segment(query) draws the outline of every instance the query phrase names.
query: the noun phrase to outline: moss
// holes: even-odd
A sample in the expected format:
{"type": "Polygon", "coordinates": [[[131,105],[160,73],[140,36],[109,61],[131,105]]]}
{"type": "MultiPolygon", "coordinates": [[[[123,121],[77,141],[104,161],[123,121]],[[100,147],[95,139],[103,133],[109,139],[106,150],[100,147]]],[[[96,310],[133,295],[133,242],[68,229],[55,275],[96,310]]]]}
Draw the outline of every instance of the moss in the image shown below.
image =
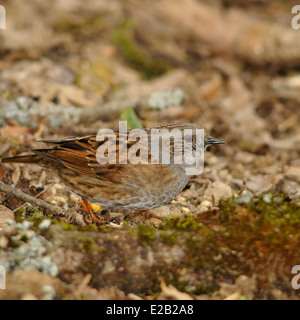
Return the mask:
{"type": "Polygon", "coordinates": [[[254,198],[249,204],[239,205],[235,203],[234,199],[230,199],[225,201],[221,201],[220,205],[219,216],[224,222],[230,222],[238,217],[242,223],[247,223],[249,228],[256,230],[267,227],[269,224],[274,230],[274,227],[282,228],[293,225],[298,226],[300,223],[300,208],[294,203],[285,198],[285,195],[274,192],[270,193],[264,194],[257,198],[254,198]]]}
{"type": "Polygon", "coordinates": [[[218,242],[218,238],[214,231],[207,228],[206,230],[202,230],[202,233],[196,232],[191,234],[185,237],[186,258],[185,262],[189,265],[193,265],[194,267],[199,268],[207,267],[213,270],[215,265],[215,261],[211,258],[219,255],[220,244],[218,242]]]}
{"type": "Polygon", "coordinates": [[[233,279],[242,274],[251,275],[252,269],[259,266],[261,275],[268,277],[270,271],[267,256],[273,256],[278,257],[278,264],[285,264],[280,261],[296,261],[300,255],[297,249],[299,245],[300,235],[299,229],[300,225],[300,210],[298,202],[292,202],[282,194],[271,192],[252,199],[249,204],[239,204],[234,198],[221,201],[219,208],[194,216],[167,219],[159,232],[159,239],[166,243],[174,245],[181,243],[186,253],[183,265],[187,267],[192,267],[195,271],[195,275],[208,272],[212,280],[201,279],[195,282],[195,286],[191,286],[183,281],[177,283],[174,279],[170,283],[183,291],[187,291],[196,294],[206,293],[211,294],[218,288],[217,283],[226,279],[233,279]]]}
{"type": "Polygon", "coordinates": [[[108,248],[104,247],[101,247],[100,251],[102,251],[100,252],[104,254],[109,252],[108,248]]]}
{"type": "Polygon", "coordinates": [[[27,220],[33,223],[33,230],[37,230],[40,223],[46,218],[47,218],[42,211],[37,208],[34,208],[32,212],[28,213],[28,210],[25,215],[27,215],[26,220],[27,220]]]}
{"type": "Polygon", "coordinates": [[[26,210],[25,208],[21,208],[16,211],[15,212],[15,218],[16,222],[20,223],[21,222],[25,219],[26,214],[26,210]]]}
{"type": "Polygon", "coordinates": [[[161,240],[165,243],[169,245],[172,245],[176,243],[178,239],[177,231],[173,232],[160,231],[159,234],[161,240]]]}
{"type": "Polygon", "coordinates": [[[138,238],[142,244],[143,245],[152,245],[156,236],[156,230],[153,228],[149,226],[140,224],[141,225],[138,225],[136,229],[138,237],[138,238]]]}
{"type": "Polygon", "coordinates": [[[189,217],[185,218],[187,217],[181,218],[183,217],[170,218],[166,219],[165,223],[163,224],[161,228],[164,229],[170,230],[188,231],[197,230],[197,229],[202,227],[202,224],[197,222],[193,216],[189,216],[189,217]]]}
{"type": "Polygon", "coordinates": [[[67,223],[64,221],[58,221],[54,219],[52,221],[53,224],[59,225],[65,230],[71,231],[75,231],[78,230],[78,227],[74,225],[67,223]]]}
{"type": "Polygon", "coordinates": [[[88,259],[84,259],[84,261],[82,263],[80,268],[82,272],[88,274],[92,272],[95,268],[95,263],[88,259]]]}
{"type": "Polygon", "coordinates": [[[39,221],[44,218],[45,218],[43,211],[42,211],[38,208],[23,208],[25,207],[18,209],[15,213],[15,218],[16,222],[21,222],[26,219],[33,222],[36,220],[40,220],[39,221]]]}
{"type": "MultiPolygon", "coordinates": [[[[172,249],[181,248],[185,252],[183,260],[172,264],[166,263],[151,269],[151,275],[139,290],[154,294],[160,291],[158,276],[163,276],[166,282],[173,285],[181,291],[197,294],[213,294],[218,288],[218,283],[224,281],[233,282],[241,274],[248,276],[259,274],[257,287],[275,287],[280,281],[285,285],[290,285],[290,278],[285,282],[284,277],[290,274],[290,265],[296,264],[300,256],[299,249],[300,231],[300,209],[298,201],[291,202],[282,194],[272,192],[254,198],[248,203],[241,204],[234,198],[221,202],[219,208],[193,216],[171,218],[167,219],[164,225],[158,230],[146,225],[141,225],[125,230],[117,230],[117,232],[124,235],[124,240],[131,245],[137,240],[144,246],[151,246],[152,251],[161,250],[162,244],[173,245],[172,249]],[[282,270],[282,275],[273,270],[282,270]],[[127,232],[133,237],[125,237],[127,232]]],[[[86,230],[96,232],[116,232],[114,228],[91,225],[81,228],[61,222],[55,222],[61,225],[67,230],[79,230],[74,238],[77,246],[83,252],[88,254],[82,265],[82,271],[86,273],[93,273],[98,267],[93,254],[96,250],[100,256],[115,253],[118,248],[112,247],[110,241],[108,246],[103,245],[98,247],[90,234],[83,235],[81,231],[86,230]]],[[[133,276],[126,273],[125,266],[123,287],[130,292],[133,276]]],[[[122,267],[127,265],[126,257],[121,257],[119,263],[122,267]]],[[[18,246],[18,242],[11,245],[18,246]]],[[[145,247],[145,252],[150,249],[145,247]]],[[[240,296],[241,300],[245,296],[240,296]]]]}
{"type": "Polygon", "coordinates": [[[111,37],[113,42],[117,47],[120,52],[126,61],[134,68],[141,73],[144,78],[149,79],[159,76],[163,74],[170,69],[169,62],[165,59],[160,58],[151,56],[150,53],[139,46],[134,36],[134,27],[131,22],[127,22],[118,28],[113,31],[111,37]]]}
{"type": "Polygon", "coordinates": [[[94,239],[87,237],[80,236],[78,240],[79,240],[81,250],[86,253],[90,254],[96,251],[97,246],[94,240],[94,239]]]}
{"type": "Polygon", "coordinates": [[[98,226],[94,224],[88,224],[84,226],[78,226],[71,224],[68,223],[64,221],[59,221],[55,219],[52,219],[52,223],[58,225],[62,226],[64,230],[71,231],[77,231],[75,230],[82,232],[86,231],[95,232],[102,232],[106,233],[115,231],[115,228],[112,228],[108,226],[98,226]]]}
{"type": "Polygon", "coordinates": [[[218,290],[219,288],[220,287],[215,284],[207,284],[201,283],[201,284],[194,286],[196,287],[182,286],[184,287],[180,290],[188,293],[196,295],[207,294],[211,296],[214,292],[218,290]]]}
{"type": "Polygon", "coordinates": [[[116,232],[116,228],[108,226],[109,225],[102,225],[98,227],[99,229],[99,231],[106,233],[112,233],[116,232]]]}
{"type": "Polygon", "coordinates": [[[44,217],[44,215],[43,211],[42,211],[38,208],[34,208],[33,213],[32,211],[31,217],[34,221],[34,219],[39,219],[44,217]]]}
{"type": "Polygon", "coordinates": [[[83,231],[90,231],[94,232],[92,231],[96,232],[99,231],[99,227],[97,225],[93,224],[88,224],[84,226],[78,228],[78,230],[83,231]]]}

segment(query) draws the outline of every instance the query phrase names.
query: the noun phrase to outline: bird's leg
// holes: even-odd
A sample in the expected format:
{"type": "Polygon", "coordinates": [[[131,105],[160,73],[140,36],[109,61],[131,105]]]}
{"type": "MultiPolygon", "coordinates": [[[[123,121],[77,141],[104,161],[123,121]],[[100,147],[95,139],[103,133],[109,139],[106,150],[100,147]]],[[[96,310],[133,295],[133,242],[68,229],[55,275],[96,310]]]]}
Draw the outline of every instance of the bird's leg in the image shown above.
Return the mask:
{"type": "Polygon", "coordinates": [[[106,222],[102,220],[101,220],[98,218],[96,216],[93,212],[90,205],[86,199],[84,198],[82,198],[83,206],[85,210],[86,211],[88,212],[92,220],[95,224],[100,225],[106,224],[106,222]]]}

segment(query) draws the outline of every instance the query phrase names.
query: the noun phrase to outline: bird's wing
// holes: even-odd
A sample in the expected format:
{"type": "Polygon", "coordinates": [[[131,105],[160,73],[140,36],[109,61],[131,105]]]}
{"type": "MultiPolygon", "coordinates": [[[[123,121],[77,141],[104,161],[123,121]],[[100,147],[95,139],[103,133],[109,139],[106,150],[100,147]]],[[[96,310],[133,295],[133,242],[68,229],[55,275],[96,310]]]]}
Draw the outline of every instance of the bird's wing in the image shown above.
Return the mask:
{"type": "Polygon", "coordinates": [[[72,138],[61,140],[52,141],[50,140],[43,140],[43,142],[49,143],[53,143],[57,146],[47,149],[36,149],[32,151],[41,157],[45,159],[57,162],[79,174],[101,179],[106,179],[111,181],[121,179],[123,172],[124,174],[126,164],[128,161],[128,152],[131,146],[137,142],[135,141],[128,141],[128,137],[127,134],[120,136],[117,132],[112,135],[107,134],[105,138],[100,139],[94,135],[78,138],[72,138]],[[123,148],[123,152],[119,152],[121,148],[123,148]]]}

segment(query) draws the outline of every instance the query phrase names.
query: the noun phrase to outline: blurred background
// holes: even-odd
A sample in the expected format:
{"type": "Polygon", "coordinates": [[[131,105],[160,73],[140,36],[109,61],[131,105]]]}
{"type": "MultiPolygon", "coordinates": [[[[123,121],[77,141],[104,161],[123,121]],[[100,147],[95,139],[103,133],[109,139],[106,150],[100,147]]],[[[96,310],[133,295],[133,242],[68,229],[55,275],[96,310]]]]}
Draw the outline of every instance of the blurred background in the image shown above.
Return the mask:
{"type": "MultiPolygon", "coordinates": [[[[234,188],[240,188],[244,179],[248,179],[248,187],[255,192],[262,191],[272,183],[271,174],[281,170],[285,164],[300,167],[300,113],[299,109],[300,91],[300,46],[299,37],[300,31],[292,28],[291,22],[295,15],[290,12],[297,1],[237,0],[201,1],[192,0],[182,1],[136,1],[132,0],[114,1],[100,1],[58,0],[48,3],[38,0],[31,0],[30,4],[20,0],[11,0],[0,3],[6,8],[6,30],[0,31],[0,133],[3,140],[0,152],[18,153],[31,146],[33,137],[63,137],[97,132],[102,127],[116,128],[119,119],[127,120],[132,128],[173,121],[187,121],[201,124],[215,136],[228,142],[226,147],[215,148],[215,154],[220,156],[213,179],[221,180],[234,188]],[[10,139],[15,139],[15,150],[11,148],[10,139]]],[[[210,165],[216,165],[213,158],[210,165]]]]}
{"type": "MultiPolygon", "coordinates": [[[[185,211],[179,206],[183,204],[189,212],[198,212],[202,200],[209,200],[216,209],[221,198],[228,198],[235,194],[241,195],[240,204],[272,191],[280,192],[291,203],[300,203],[300,30],[292,29],[292,19],[296,16],[291,10],[298,1],[276,0],[188,0],[184,1],[164,0],[65,0],[41,1],[1,0],[6,10],[6,30],[0,30],[0,155],[13,156],[40,145],[35,141],[42,138],[60,138],[94,133],[103,127],[117,129],[119,119],[127,120],[130,128],[145,127],[173,121],[193,122],[203,125],[215,137],[227,141],[226,146],[215,146],[207,155],[204,175],[193,179],[186,190],[176,200],[180,213],[185,211]],[[211,182],[216,183],[213,189],[207,190],[211,182]]],[[[43,169],[34,167],[12,166],[0,170],[0,179],[20,187],[25,192],[35,195],[49,186],[42,198],[68,208],[73,204],[63,185],[43,169]]],[[[16,209],[23,203],[0,192],[0,201],[11,209],[16,209]]]]}

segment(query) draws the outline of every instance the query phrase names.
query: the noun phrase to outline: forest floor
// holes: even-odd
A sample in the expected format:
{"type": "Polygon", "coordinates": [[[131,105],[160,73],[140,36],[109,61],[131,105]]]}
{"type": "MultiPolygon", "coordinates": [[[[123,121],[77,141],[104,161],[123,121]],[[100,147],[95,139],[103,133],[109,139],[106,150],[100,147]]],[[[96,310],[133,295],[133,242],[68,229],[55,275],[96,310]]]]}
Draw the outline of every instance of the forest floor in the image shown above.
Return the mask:
{"type": "Polygon", "coordinates": [[[118,120],[127,120],[130,128],[145,127],[174,121],[191,122],[203,125],[215,137],[226,141],[226,145],[214,146],[206,153],[204,173],[191,179],[187,187],[169,204],[151,211],[164,219],[129,216],[127,212],[94,207],[96,213],[108,223],[104,226],[95,226],[54,172],[36,165],[6,164],[0,166],[0,181],[38,199],[48,202],[64,210],[63,215],[30,203],[10,192],[0,192],[0,264],[7,269],[6,290],[0,290],[0,299],[270,299],[299,299],[300,290],[293,288],[293,267],[300,264],[300,106],[300,32],[291,27],[293,1],[244,1],[239,0],[201,1],[144,0],[104,1],[55,0],[50,3],[32,0],[30,6],[22,0],[1,1],[7,12],[7,29],[0,31],[0,157],[14,156],[45,146],[38,139],[57,139],[94,133],[103,128],[118,129],[118,120]]]}

